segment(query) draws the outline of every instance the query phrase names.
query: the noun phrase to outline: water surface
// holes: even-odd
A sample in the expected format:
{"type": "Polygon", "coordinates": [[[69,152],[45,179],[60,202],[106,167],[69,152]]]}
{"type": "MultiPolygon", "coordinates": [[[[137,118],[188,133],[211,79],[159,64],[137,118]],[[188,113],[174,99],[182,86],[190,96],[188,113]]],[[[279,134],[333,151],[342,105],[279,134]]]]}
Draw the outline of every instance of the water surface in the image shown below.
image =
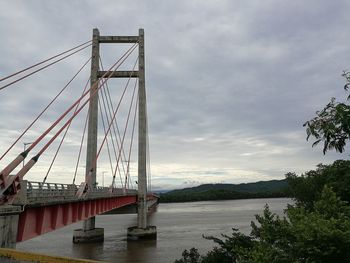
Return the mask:
{"type": "Polygon", "coordinates": [[[202,254],[213,247],[213,242],[202,238],[202,234],[220,236],[221,233],[230,234],[232,228],[237,228],[246,234],[250,233],[250,222],[255,219],[254,215],[261,213],[265,204],[269,204],[271,211],[282,215],[287,203],[291,203],[291,199],[281,198],[274,199],[254,199],[219,201],[209,201],[186,203],[180,203],[160,204],[156,212],[150,214],[148,218],[151,225],[157,225],[158,236],[156,241],[126,242],[126,228],[136,225],[136,214],[103,215],[96,218],[96,226],[105,228],[105,239],[103,243],[95,244],[72,244],[73,229],[81,228],[81,223],[74,224],[58,230],[18,244],[16,249],[55,255],[100,260],[109,262],[132,263],[144,262],[161,263],[172,262],[181,257],[182,250],[197,247],[202,254]]]}

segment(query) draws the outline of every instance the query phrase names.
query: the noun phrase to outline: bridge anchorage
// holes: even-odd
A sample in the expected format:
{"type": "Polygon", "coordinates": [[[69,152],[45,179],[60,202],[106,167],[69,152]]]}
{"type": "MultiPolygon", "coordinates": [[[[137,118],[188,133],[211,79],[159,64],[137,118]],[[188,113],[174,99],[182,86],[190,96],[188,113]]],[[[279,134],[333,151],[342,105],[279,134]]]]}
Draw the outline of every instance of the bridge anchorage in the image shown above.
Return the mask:
{"type": "MultiPolygon", "coordinates": [[[[81,97],[64,112],[47,130],[31,143],[27,150],[21,153],[0,171],[0,247],[7,247],[14,248],[17,242],[23,241],[79,221],[83,221],[82,229],[76,229],[73,234],[73,243],[100,242],[104,240],[104,229],[95,227],[95,216],[104,213],[123,207],[137,205],[137,226],[127,228],[127,240],[156,239],[157,235],[156,227],[147,225],[147,212],[149,207],[158,205],[158,197],[147,190],[148,137],[145,80],[144,29],[139,29],[139,36],[100,36],[99,29],[93,29],[93,39],[89,41],[18,72],[0,79],[0,90],[9,86],[90,46],[92,47],[92,56],[83,66],[73,78],[77,75],[86,64],[91,60],[90,88],[86,86],[81,97]],[[73,119],[81,112],[85,105],[89,105],[85,126],[87,125],[87,135],[85,180],[79,186],[75,184],[75,174],[72,184],[46,183],[48,172],[42,182],[31,182],[23,179],[29,170],[38,162],[40,157],[61,132],[66,129],[55,156],[55,158],[73,119]],[[114,140],[118,147],[115,151],[116,167],[112,167],[113,180],[110,187],[103,187],[97,186],[96,176],[97,162],[103,146],[108,144],[108,134],[114,146],[114,140]],[[128,78],[126,86],[117,107],[113,109],[112,102],[109,119],[106,112],[107,124],[105,128],[99,95],[107,99],[106,91],[103,92],[106,82],[111,78],[128,78]],[[100,43],[131,43],[132,47],[105,72],[100,58],[100,43]],[[129,189],[129,171],[130,157],[136,119],[138,119],[138,190],[129,189]],[[136,79],[124,132],[120,135],[115,117],[126,90],[131,79],[136,79]],[[127,169],[122,187],[116,188],[115,177],[118,169],[120,175],[120,161],[123,165],[122,157],[126,158],[123,146],[130,115],[134,116],[127,169]],[[34,147],[40,147],[39,143],[58,125],[62,125],[58,131],[50,137],[48,141],[31,160],[24,165],[24,161],[34,147]],[[138,53],[137,59],[132,70],[117,70],[126,59],[138,46],[138,53]],[[103,141],[98,149],[98,114],[99,108],[105,133],[103,141]],[[32,71],[23,77],[11,80],[15,76],[28,70],[32,71]],[[112,136],[112,130],[116,127],[119,135],[112,136]],[[4,80],[11,82],[1,86],[4,80]],[[74,110],[71,117],[64,119],[74,110]],[[37,70],[39,65],[45,65],[37,70]],[[133,105],[135,111],[131,114],[133,105]]],[[[40,116],[52,104],[50,103],[43,111],[2,156],[0,160],[10,151],[40,116]]],[[[61,91],[53,101],[60,95],[61,91]]]]}

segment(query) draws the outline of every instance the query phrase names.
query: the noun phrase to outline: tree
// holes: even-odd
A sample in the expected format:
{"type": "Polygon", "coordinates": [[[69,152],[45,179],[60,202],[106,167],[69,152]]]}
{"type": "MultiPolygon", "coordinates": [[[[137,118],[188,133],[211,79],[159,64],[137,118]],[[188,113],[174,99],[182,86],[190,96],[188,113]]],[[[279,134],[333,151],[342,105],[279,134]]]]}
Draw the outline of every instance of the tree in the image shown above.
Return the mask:
{"type": "Polygon", "coordinates": [[[190,251],[184,250],[182,254],[182,259],[174,261],[176,262],[174,263],[198,263],[200,259],[200,254],[199,254],[197,249],[193,248],[191,248],[190,251]]]}
{"type": "Polygon", "coordinates": [[[288,184],[288,195],[296,201],[298,205],[302,206],[309,210],[312,209],[312,205],[315,200],[319,199],[323,188],[326,185],[330,186],[343,201],[350,202],[350,161],[346,160],[338,160],[333,163],[334,164],[326,165],[321,164],[317,165],[317,169],[309,171],[299,177],[294,173],[287,173],[286,176],[288,184]]]}
{"type": "MultiPolygon", "coordinates": [[[[350,139],[350,105],[342,102],[337,102],[335,98],[332,98],[325,108],[320,111],[315,112],[317,116],[303,124],[308,128],[306,129],[307,135],[307,141],[312,135],[316,139],[313,143],[312,146],[316,145],[322,141],[324,142],[323,151],[324,155],[328,150],[336,149],[335,150],[341,153],[343,152],[347,141],[350,139]]],[[[346,78],[346,83],[344,87],[345,90],[348,91],[350,87],[350,72],[345,72],[341,75],[346,78]]],[[[350,95],[347,98],[348,101],[350,99],[350,95]]]]}

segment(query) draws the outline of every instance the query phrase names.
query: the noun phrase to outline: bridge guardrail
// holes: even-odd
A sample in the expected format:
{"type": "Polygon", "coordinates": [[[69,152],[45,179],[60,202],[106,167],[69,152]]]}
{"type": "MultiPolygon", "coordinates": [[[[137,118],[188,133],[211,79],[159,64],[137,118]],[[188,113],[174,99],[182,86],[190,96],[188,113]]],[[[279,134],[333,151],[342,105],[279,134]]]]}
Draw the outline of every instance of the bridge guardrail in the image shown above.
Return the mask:
{"type": "MultiPolygon", "coordinates": [[[[68,201],[77,201],[80,199],[76,197],[76,193],[78,189],[78,185],[72,184],[50,183],[35,182],[24,180],[21,183],[21,189],[20,194],[14,203],[24,205],[32,205],[46,203],[54,203],[68,201]]],[[[109,187],[99,187],[99,186],[89,191],[87,195],[82,199],[94,199],[98,198],[129,195],[133,195],[137,194],[137,190],[130,189],[116,188],[115,187],[111,193],[109,187]]]]}

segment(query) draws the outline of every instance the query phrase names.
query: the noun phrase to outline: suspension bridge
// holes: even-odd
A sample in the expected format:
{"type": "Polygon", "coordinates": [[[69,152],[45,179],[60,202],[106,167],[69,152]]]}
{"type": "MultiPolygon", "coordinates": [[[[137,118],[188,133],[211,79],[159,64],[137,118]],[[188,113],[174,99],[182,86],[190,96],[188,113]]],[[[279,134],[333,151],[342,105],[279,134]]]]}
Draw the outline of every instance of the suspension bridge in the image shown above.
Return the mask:
{"type": "Polygon", "coordinates": [[[156,227],[147,225],[147,215],[148,207],[158,204],[158,196],[150,191],[150,170],[145,77],[144,29],[139,29],[139,34],[135,36],[101,36],[98,29],[93,29],[93,39],[83,43],[14,73],[0,78],[0,92],[5,92],[34,75],[38,74],[66,59],[91,47],[91,56],[84,62],[73,76],[43,109],[19,134],[0,156],[0,182],[0,246],[13,248],[17,242],[24,241],[79,221],[83,222],[82,228],[73,232],[73,243],[102,241],[104,237],[104,230],[95,226],[95,216],[115,209],[137,204],[137,226],[128,228],[128,239],[156,238],[156,227]],[[76,163],[71,172],[71,183],[55,183],[56,174],[52,175],[52,170],[64,145],[68,144],[71,124],[82,120],[82,130],[76,155],[76,163]],[[58,112],[58,116],[50,121],[44,132],[34,132],[37,136],[29,143],[22,142],[53,104],[67,102],[67,99],[61,99],[62,95],[88,64],[92,65],[85,85],[81,85],[81,92],[78,96],[66,95],[74,100],[64,105],[62,112],[58,112]],[[122,43],[127,45],[127,50],[117,57],[109,68],[104,69],[100,52],[101,43],[122,43]],[[52,159],[40,181],[26,180],[34,168],[53,146],[56,146],[52,159]],[[109,186],[100,185],[96,178],[98,165],[102,161],[103,152],[109,162],[111,181],[109,186]],[[125,79],[117,99],[109,86],[113,85],[111,79],[125,79]],[[134,170],[137,180],[132,178],[132,153],[136,153],[137,166],[134,170]],[[84,149],[86,149],[85,171],[81,172],[79,168],[84,149]],[[15,153],[21,143],[25,144],[23,152],[15,153]],[[124,65],[132,65],[132,69],[121,70],[124,65]],[[83,181],[77,185],[80,172],[83,181]],[[130,60],[134,55],[135,61],[130,64],[130,60]],[[133,141],[138,137],[138,143],[133,141]]]}

